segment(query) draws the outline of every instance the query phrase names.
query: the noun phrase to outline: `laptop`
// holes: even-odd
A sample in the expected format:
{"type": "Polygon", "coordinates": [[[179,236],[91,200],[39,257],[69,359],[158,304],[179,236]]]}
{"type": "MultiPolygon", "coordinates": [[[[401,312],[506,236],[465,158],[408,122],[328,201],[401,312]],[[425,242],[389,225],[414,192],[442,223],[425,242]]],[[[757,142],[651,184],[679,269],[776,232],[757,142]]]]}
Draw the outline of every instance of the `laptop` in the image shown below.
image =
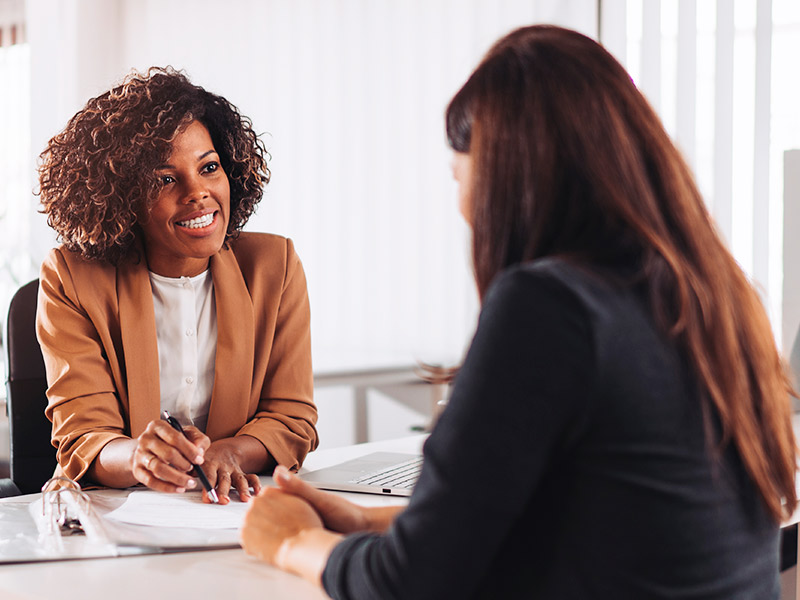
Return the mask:
{"type": "Polygon", "coordinates": [[[376,452],[329,467],[301,474],[300,478],[317,488],[335,491],[359,492],[385,495],[410,496],[418,478],[422,463],[422,455],[382,452],[376,452]]]}

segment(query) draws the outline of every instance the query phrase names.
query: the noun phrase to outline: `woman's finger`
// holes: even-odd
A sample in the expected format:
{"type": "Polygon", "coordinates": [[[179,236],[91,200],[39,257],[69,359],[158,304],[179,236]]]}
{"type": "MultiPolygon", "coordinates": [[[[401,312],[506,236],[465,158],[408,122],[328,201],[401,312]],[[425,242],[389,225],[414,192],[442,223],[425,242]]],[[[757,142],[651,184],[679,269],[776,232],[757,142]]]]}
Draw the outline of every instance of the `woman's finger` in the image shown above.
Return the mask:
{"type": "Polygon", "coordinates": [[[217,473],[216,489],[221,504],[227,504],[230,500],[231,475],[228,471],[219,470],[217,473]]]}
{"type": "Polygon", "coordinates": [[[281,490],[298,496],[308,501],[313,505],[327,498],[328,494],[312,486],[290,472],[285,466],[280,465],[275,468],[273,474],[273,478],[281,490]]]}
{"type": "Polygon", "coordinates": [[[284,541],[303,530],[313,528],[320,528],[324,525],[314,510],[303,500],[296,496],[284,493],[275,488],[264,488],[257,498],[251,502],[240,531],[242,546],[248,554],[254,555],[272,564],[276,562],[277,556],[284,541]]]}
{"type": "Polygon", "coordinates": [[[346,533],[367,529],[367,515],[365,509],[339,496],[317,489],[289,472],[285,467],[280,466],[275,469],[273,476],[281,491],[292,495],[306,502],[315,509],[328,528],[334,531],[346,533]]]}
{"type": "Polygon", "coordinates": [[[240,500],[247,503],[252,497],[250,490],[250,483],[244,473],[238,471],[231,474],[231,481],[232,485],[238,493],[240,500]]]}
{"type": "Polygon", "coordinates": [[[200,450],[202,455],[204,455],[206,450],[211,446],[211,439],[194,426],[183,427],[186,438],[200,450]]]}
{"type": "Polygon", "coordinates": [[[134,453],[133,466],[133,473],[137,480],[152,489],[168,492],[183,492],[196,486],[195,480],[167,464],[158,455],[147,452],[138,451],[134,453]]]}
{"type": "Polygon", "coordinates": [[[202,459],[203,452],[182,434],[163,421],[155,420],[149,423],[146,429],[139,438],[139,446],[145,450],[157,455],[165,462],[174,466],[183,471],[188,471],[198,458],[202,459]]]}
{"type": "Polygon", "coordinates": [[[158,459],[151,464],[150,471],[155,479],[147,484],[150,488],[162,490],[165,486],[174,488],[174,491],[181,493],[189,489],[195,489],[197,485],[197,481],[193,478],[158,459]]]}
{"type": "Polygon", "coordinates": [[[253,491],[253,494],[256,495],[260,492],[261,488],[261,484],[258,475],[254,474],[245,474],[246,477],[253,491]]]}
{"type": "Polygon", "coordinates": [[[196,488],[197,482],[188,473],[192,468],[192,462],[184,455],[188,448],[189,454],[197,453],[197,448],[180,433],[174,430],[166,423],[160,420],[152,420],[137,440],[137,444],[132,459],[132,472],[135,478],[146,486],[160,491],[179,492],[196,488]]]}

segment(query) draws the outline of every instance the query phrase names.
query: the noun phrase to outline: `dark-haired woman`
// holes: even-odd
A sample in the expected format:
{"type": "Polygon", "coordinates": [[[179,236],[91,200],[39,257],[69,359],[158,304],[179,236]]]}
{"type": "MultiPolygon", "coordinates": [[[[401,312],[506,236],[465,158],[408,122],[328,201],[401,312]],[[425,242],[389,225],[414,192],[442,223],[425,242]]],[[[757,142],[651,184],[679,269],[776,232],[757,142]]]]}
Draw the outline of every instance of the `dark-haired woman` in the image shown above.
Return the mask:
{"type": "Polygon", "coordinates": [[[260,488],[257,475],[279,464],[296,469],[317,443],[311,366],[309,306],[304,272],[290,240],[270,234],[240,233],[261,197],[269,176],[264,148],[247,119],[223,98],[194,85],[179,71],[153,68],[146,75],[132,74],[119,86],[90,101],[48,145],[42,155],[40,186],[43,211],[64,244],[50,253],[41,269],[37,329],[49,379],[47,415],[52,421],[60,475],[105,486],[126,487],[140,483],[161,491],[178,492],[200,488],[190,473],[193,463],[201,464],[222,503],[228,502],[233,489],[243,501],[260,488]],[[186,438],[158,417],[166,409],[185,426],[186,438]]]}
{"type": "Polygon", "coordinates": [[[534,26],[512,32],[493,47],[449,105],[447,123],[462,211],[473,230],[473,259],[483,307],[474,339],[456,380],[448,406],[425,445],[422,475],[405,511],[361,508],[309,487],[280,467],[274,473],[280,489],[264,489],[249,511],[241,535],[246,551],[318,583],[334,598],[661,598],[778,599],[778,532],[780,519],[795,509],[795,444],[790,421],[788,383],[758,296],[719,239],[689,171],[655,114],[623,69],[600,45],[583,35],[556,27],[534,26]]]}

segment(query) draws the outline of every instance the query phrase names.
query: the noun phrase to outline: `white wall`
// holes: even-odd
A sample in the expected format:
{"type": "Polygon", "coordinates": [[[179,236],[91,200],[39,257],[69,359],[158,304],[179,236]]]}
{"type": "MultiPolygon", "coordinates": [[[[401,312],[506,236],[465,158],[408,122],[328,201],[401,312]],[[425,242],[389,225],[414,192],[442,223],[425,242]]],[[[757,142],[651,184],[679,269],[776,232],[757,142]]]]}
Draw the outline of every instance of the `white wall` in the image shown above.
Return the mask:
{"type": "MultiPolygon", "coordinates": [[[[272,153],[273,181],[249,228],[288,234],[296,241],[310,280],[315,364],[324,367],[414,360],[455,361],[471,333],[477,308],[468,262],[467,233],[456,212],[442,122],[445,104],[491,43],[512,27],[535,22],[558,22],[595,36],[598,27],[597,0],[228,0],[27,0],[27,34],[31,54],[30,165],[46,143],[87,100],[121,79],[130,69],[169,64],[186,70],[194,81],[229,98],[251,117],[272,153]]],[[[780,64],[797,56],[797,36],[791,36],[797,0],[736,1],[724,0],[603,0],[602,40],[628,68],[656,105],[696,171],[705,195],[723,216],[743,265],[753,270],[779,308],[771,313],[787,353],[800,322],[800,282],[796,281],[798,210],[800,164],[786,156],[785,208],[781,189],[770,190],[771,209],[765,210],[764,170],[772,170],[771,185],[780,180],[783,149],[795,146],[798,138],[797,82],[780,64]],[[704,116],[703,110],[715,112],[715,84],[734,85],[754,76],[754,65],[768,59],[766,21],[772,12],[773,80],[759,83],[759,100],[737,89],[719,92],[733,101],[734,123],[704,116]],[[715,174],[715,145],[725,146],[728,134],[736,147],[758,146],[754,164],[728,169],[729,185],[715,174]],[[734,202],[730,189],[761,202],[743,212],[746,229],[734,225],[722,202],[734,202]],[[769,238],[769,277],[764,285],[765,238],[769,238]],[[769,116],[762,90],[772,88],[770,136],[769,116]],[[781,253],[781,211],[787,213],[781,253]],[[715,127],[737,127],[738,132],[715,132],[715,127]],[[736,116],[742,105],[750,112],[746,119],[736,116]],[[731,52],[737,61],[731,81],[731,52]]],[[[318,393],[323,445],[348,444],[352,433],[349,390],[328,387],[318,393]]],[[[396,436],[421,418],[378,394],[370,395],[370,421],[378,436],[396,436]]],[[[31,210],[15,234],[27,236],[35,262],[56,242],[31,198],[31,210]]],[[[721,155],[719,167],[728,168],[728,158],[721,155]]]]}
{"type": "MultiPolygon", "coordinates": [[[[133,68],[144,71],[153,64],[184,69],[195,82],[228,98],[250,117],[271,152],[272,183],[247,229],[280,233],[293,237],[307,272],[312,308],[312,333],[315,367],[325,370],[382,363],[457,362],[471,335],[478,306],[470,269],[467,231],[458,214],[443,127],[445,105],[493,41],[514,27],[537,22],[561,23],[594,35],[597,27],[596,0],[228,0],[28,0],[27,18],[31,48],[31,152],[35,156],[89,98],[106,90],[133,68]]],[[[353,434],[350,392],[344,388],[324,388],[317,393],[323,447],[350,443],[353,434]]],[[[427,419],[375,392],[369,398],[372,437],[395,437],[427,419]]],[[[31,249],[38,261],[54,242],[40,215],[31,215],[31,249]]]]}
{"type": "MultiPolygon", "coordinates": [[[[472,330],[477,305],[469,264],[467,231],[456,211],[442,118],[445,105],[492,42],[511,28],[536,21],[560,22],[593,34],[596,29],[596,2],[589,0],[552,1],[508,0],[297,0],[235,0],[222,4],[215,0],[29,0],[28,15],[32,57],[32,146],[36,154],[88,97],[101,93],[131,69],[168,64],[184,69],[196,83],[223,95],[251,117],[271,153],[273,178],[261,207],[247,228],[290,235],[295,241],[309,277],[315,359],[324,363],[360,361],[366,355],[370,361],[457,360],[472,330]]],[[[44,231],[33,246],[39,254],[53,242],[44,231]]]]}
{"type": "MultiPolygon", "coordinates": [[[[251,117],[272,153],[273,180],[249,228],[291,235],[304,261],[310,285],[315,363],[325,368],[369,362],[456,361],[471,333],[477,306],[469,266],[467,233],[456,212],[442,122],[445,104],[492,42],[513,27],[534,22],[556,22],[596,35],[598,1],[586,0],[232,0],[224,4],[210,0],[27,0],[27,26],[31,57],[31,160],[89,97],[104,91],[131,69],[168,64],[185,69],[196,82],[229,98],[251,117]]],[[[697,171],[700,185],[742,265],[760,282],[770,302],[777,336],[788,350],[800,315],[793,316],[800,290],[780,292],[793,275],[794,236],[781,253],[782,226],[781,153],[797,138],[796,79],[784,66],[796,56],[796,0],[704,1],[696,0],[603,0],[602,41],[618,56],[662,113],[666,124],[697,171]],[[730,156],[733,148],[745,159],[730,156]]],[[[55,242],[42,217],[31,212],[26,227],[35,261],[55,242]]]]}

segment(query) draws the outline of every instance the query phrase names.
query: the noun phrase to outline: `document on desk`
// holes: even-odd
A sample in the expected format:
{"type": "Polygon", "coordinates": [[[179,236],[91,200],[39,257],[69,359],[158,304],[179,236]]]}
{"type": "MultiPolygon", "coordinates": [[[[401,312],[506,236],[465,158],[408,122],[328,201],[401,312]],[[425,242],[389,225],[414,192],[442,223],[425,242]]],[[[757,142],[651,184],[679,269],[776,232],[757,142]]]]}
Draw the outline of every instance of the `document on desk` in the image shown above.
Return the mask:
{"type": "Polygon", "coordinates": [[[200,493],[190,492],[182,494],[171,494],[149,490],[132,491],[120,507],[106,514],[105,518],[132,524],[161,527],[204,529],[238,529],[241,525],[249,504],[233,499],[226,505],[204,503],[200,493]]]}

